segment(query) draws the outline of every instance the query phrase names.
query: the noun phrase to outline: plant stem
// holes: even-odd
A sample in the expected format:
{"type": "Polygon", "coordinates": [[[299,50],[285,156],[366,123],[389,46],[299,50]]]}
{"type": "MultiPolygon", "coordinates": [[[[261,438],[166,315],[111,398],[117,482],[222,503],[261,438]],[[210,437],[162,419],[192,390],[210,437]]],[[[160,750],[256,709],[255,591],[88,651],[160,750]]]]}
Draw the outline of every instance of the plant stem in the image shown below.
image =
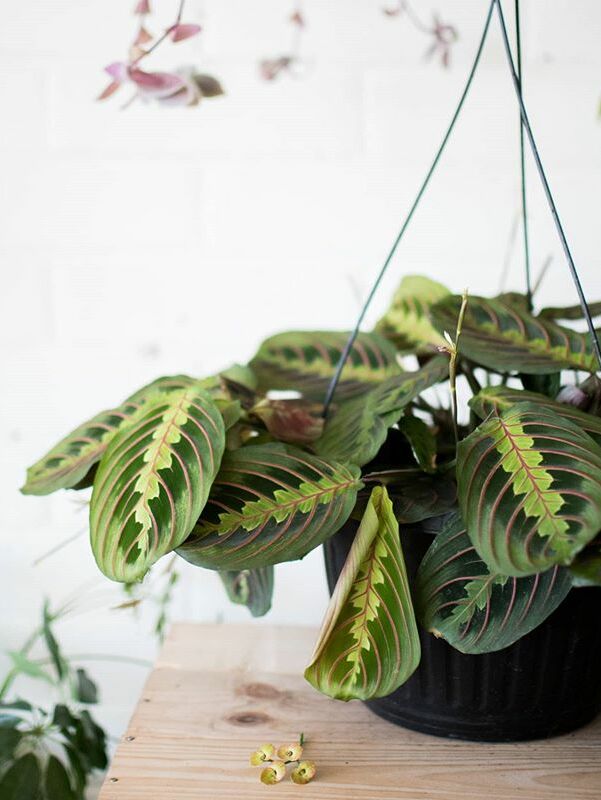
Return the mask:
{"type": "Polygon", "coordinates": [[[454,345],[450,351],[449,373],[450,383],[451,402],[453,429],[456,446],[459,443],[457,395],[456,388],[457,364],[459,349],[459,342],[467,304],[467,290],[463,290],[462,301],[458,317],[454,345]]]}
{"type": "Polygon", "coordinates": [[[401,240],[405,233],[434,172],[454,128],[467,96],[477,69],[489,29],[494,5],[496,0],[491,0],[483,30],[472,66],[469,73],[467,81],[449,125],[444,135],[441,143],[397,236],[364,304],[357,320],[356,324],[347,341],[329,385],[324,401],[323,417],[327,418],[328,412],[345,364],[358,334],[365,315],[376,293],[401,240]]]}
{"type": "Polygon", "coordinates": [[[175,22],[169,27],[165,31],[154,43],[149,49],[144,52],[131,62],[131,66],[137,65],[141,60],[149,55],[157,49],[160,44],[168,37],[171,32],[181,21],[185,4],[185,0],[180,0],[179,8],[175,22]]]}
{"type": "Polygon", "coordinates": [[[544,191],[562,246],[587,324],[594,353],[601,370],[601,348],[584,293],[555,203],[540,157],[520,89],[520,84],[513,60],[502,7],[500,0],[493,0],[493,4],[496,5],[507,60],[520,108],[521,117],[544,191]]]}
{"type": "MultiPolygon", "coordinates": [[[[524,132],[524,123],[520,114],[520,163],[521,185],[521,196],[523,231],[526,287],[526,294],[528,306],[528,310],[532,311],[532,299],[531,276],[527,211],[526,186],[525,161],[524,132]]],[[[520,97],[522,96],[523,83],[522,74],[521,41],[521,33],[519,0],[514,0],[515,12],[516,38],[517,69],[520,97]]]]}

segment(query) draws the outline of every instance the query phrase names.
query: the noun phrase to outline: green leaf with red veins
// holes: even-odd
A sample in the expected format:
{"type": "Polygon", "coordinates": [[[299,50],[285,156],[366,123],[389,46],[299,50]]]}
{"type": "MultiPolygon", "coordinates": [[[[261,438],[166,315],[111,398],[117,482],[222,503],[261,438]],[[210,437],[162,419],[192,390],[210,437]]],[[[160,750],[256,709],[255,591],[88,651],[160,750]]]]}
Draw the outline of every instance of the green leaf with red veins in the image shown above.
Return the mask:
{"type": "Polygon", "coordinates": [[[457,459],[458,499],[470,538],[479,554],[494,573],[522,576],[546,570],[556,564],[567,565],[601,530],[601,448],[580,427],[546,407],[529,403],[518,403],[499,415],[492,415],[459,444],[457,459]]]}
{"type": "Polygon", "coordinates": [[[225,446],[225,429],[222,416],[208,393],[196,383],[188,387],[153,395],[132,419],[130,424],[113,438],[101,461],[95,480],[90,509],[90,523],[92,548],[99,567],[107,577],[124,582],[140,580],[155,561],[181,544],[193,528],[207,500],[212,483],[218,471],[225,446]]]}
{"type": "Polygon", "coordinates": [[[269,443],[244,447],[226,454],[206,506],[191,535],[178,550],[178,554],[195,565],[218,570],[250,570],[301,558],[336,532],[348,518],[355,503],[357,492],[362,485],[358,468],[329,461],[310,455],[291,445],[269,443]]]}

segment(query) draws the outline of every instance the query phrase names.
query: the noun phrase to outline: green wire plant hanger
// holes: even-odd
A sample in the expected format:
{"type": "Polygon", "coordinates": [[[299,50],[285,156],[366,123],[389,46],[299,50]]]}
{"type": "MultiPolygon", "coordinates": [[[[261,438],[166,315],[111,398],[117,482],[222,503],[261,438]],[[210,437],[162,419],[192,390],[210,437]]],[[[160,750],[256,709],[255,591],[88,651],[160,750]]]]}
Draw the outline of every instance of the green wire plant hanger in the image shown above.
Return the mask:
{"type": "Polygon", "coordinates": [[[520,15],[519,0],[515,0],[517,68],[513,58],[504,15],[501,0],[491,0],[485,20],[484,26],[466,84],[440,145],[412,204],[360,312],[354,328],[349,336],[327,390],[322,415],[326,418],[344,367],[357,337],[365,315],[375,295],[422,198],[449,140],[464,105],[478,67],[489,31],[493,13],[496,7],[506,56],[520,111],[520,145],[521,193],[524,235],[526,278],[526,297],[530,308],[532,293],[531,289],[526,204],[524,138],[526,133],[539,176],[567,262],[587,325],[596,359],[601,370],[601,349],[591,314],[549,184],[538,150],[522,95],[520,15]]]}

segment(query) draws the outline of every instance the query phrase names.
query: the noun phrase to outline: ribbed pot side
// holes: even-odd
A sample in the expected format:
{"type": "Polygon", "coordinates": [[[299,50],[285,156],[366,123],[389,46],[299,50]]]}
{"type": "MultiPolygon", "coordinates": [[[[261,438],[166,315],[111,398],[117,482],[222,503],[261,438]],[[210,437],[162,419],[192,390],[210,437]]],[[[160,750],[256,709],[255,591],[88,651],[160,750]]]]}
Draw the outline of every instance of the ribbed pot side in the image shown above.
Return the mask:
{"type": "MultiPolygon", "coordinates": [[[[591,721],[601,709],[601,588],[580,588],[572,590],[558,609],[540,626],[513,645],[498,652],[479,655],[463,655],[443,641],[421,631],[422,659],[417,671],[403,686],[387,697],[367,702],[367,706],[379,716],[401,726],[436,736],[490,742],[507,742],[551,737],[574,730],[591,721]]],[[[350,521],[324,546],[328,586],[331,594],[355,534],[358,523],[350,521]]],[[[425,524],[402,528],[402,542],[410,582],[433,537],[425,524]]]]}

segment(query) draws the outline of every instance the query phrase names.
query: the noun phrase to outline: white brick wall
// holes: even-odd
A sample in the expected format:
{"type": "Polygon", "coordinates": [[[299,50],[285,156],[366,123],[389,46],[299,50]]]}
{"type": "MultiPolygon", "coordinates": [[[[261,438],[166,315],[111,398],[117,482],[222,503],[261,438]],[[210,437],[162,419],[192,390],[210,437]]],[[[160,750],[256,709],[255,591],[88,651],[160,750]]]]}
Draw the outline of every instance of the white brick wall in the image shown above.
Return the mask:
{"type": "MultiPolygon", "coordinates": [[[[26,466],[78,421],[115,402],[152,376],[182,371],[200,375],[250,355],[263,336],[288,327],[347,327],[383,258],[438,143],[464,81],[487,6],[485,0],[415,0],[423,16],[434,6],[461,31],[449,72],[421,59],[427,43],[402,20],[385,19],[381,0],[305,0],[308,27],[303,45],[308,65],[305,77],[266,84],[256,78],[257,59],[282,53],[289,39],[288,4],[275,0],[207,0],[189,3],[189,17],[203,21],[201,38],[156,55],[158,66],[196,61],[222,79],[229,95],[194,109],[171,110],[137,106],[120,113],[118,99],[101,106],[92,100],[103,84],[102,65],[123,55],[129,30],[128,3],[79,0],[34,1],[2,5],[0,33],[0,254],[3,278],[0,305],[3,390],[0,394],[0,513],[2,601],[11,609],[0,621],[0,641],[14,648],[34,625],[43,593],[57,602],[79,587],[93,583],[95,611],[64,623],[63,635],[71,652],[108,652],[152,656],[148,612],[138,621],[108,609],[120,594],[98,578],[84,538],[35,568],[32,559],[85,524],[68,493],[39,500],[18,494],[26,466]]],[[[386,304],[387,294],[405,271],[424,271],[456,288],[495,292],[512,222],[518,209],[517,114],[496,25],[463,119],[373,309],[372,320],[386,304]]],[[[595,0],[531,0],[524,5],[525,86],[531,116],[586,289],[592,297],[601,296],[599,218],[601,122],[596,118],[601,86],[601,5],[595,0]]],[[[280,567],[272,620],[317,623],[326,601],[320,552],[297,564],[280,567]]],[[[545,301],[572,302],[574,293],[530,163],[532,250],[535,271],[550,254],[554,264],[540,295],[545,301]]],[[[214,575],[189,569],[175,605],[178,617],[244,619],[246,612],[229,606],[214,575]]],[[[139,687],[140,670],[97,664],[94,669],[106,679],[104,717],[118,730],[139,687]]],[[[512,263],[514,286],[519,287],[521,256],[518,248],[512,263]]],[[[169,0],[154,0],[168,20],[169,0]]]]}

